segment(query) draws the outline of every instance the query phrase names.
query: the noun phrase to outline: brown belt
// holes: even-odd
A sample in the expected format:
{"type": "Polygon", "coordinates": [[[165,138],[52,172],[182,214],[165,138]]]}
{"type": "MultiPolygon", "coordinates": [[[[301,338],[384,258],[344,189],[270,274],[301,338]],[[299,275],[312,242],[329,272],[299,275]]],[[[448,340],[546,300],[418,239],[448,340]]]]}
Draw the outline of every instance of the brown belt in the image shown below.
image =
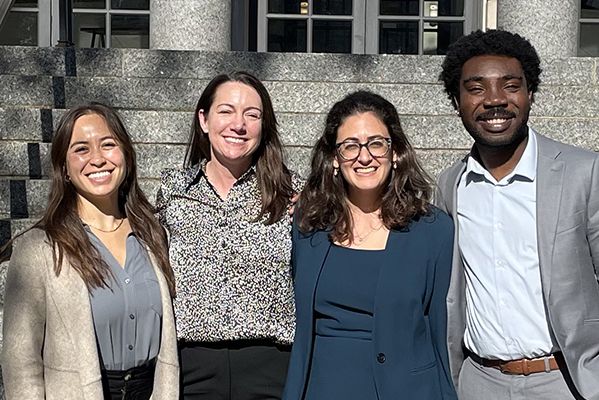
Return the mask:
{"type": "Polygon", "coordinates": [[[559,369],[557,362],[553,354],[546,357],[531,359],[522,359],[510,361],[484,359],[472,353],[469,353],[469,357],[474,361],[482,366],[494,368],[506,374],[521,375],[527,375],[542,372],[548,372],[559,369]]]}

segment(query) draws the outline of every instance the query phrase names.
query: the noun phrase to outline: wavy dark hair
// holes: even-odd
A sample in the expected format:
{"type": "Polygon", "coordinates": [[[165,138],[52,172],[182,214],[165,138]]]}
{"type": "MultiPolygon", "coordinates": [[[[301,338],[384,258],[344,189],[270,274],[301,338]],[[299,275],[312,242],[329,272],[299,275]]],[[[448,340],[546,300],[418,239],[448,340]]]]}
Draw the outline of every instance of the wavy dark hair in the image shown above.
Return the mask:
{"type": "Polygon", "coordinates": [[[262,108],[261,143],[253,154],[253,163],[255,164],[258,183],[261,194],[261,210],[257,219],[267,216],[265,224],[272,224],[278,221],[285,214],[291,198],[294,194],[290,172],[284,163],[283,148],[279,138],[276,119],[271,99],[266,89],[259,79],[249,73],[242,71],[237,71],[232,73],[218,75],[210,81],[199,98],[196,108],[184,162],[184,167],[190,167],[197,164],[206,158],[209,162],[211,158],[209,137],[200,126],[199,113],[202,109],[207,116],[214,100],[216,92],[221,85],[228,82],[240,82],[253,88],[261,98],[262,108]]]}
{"type": "Polygon", "coordinates": [[[89,290],[100,287],[109,287],[108,282],[112,275],[110,268],[92,244],[83,226],[78,214],[78,196],[75,186],[67,179],[66,164],[67,153],[75,123],[82,116],[95,114],[103,118],[122,150],[126,166],[126,174],[118,192],[119,208],[128,219],[133,233],[146,245],[151,249],[167,281],[171,295],[175,295],[174,275],[169,263],[165,232],[155,217],[155,209],[148,201],[138,185],[136,163],[136,154],[131,140],[117,112],[111,107],[98,103],[93,103],[69,110],[61,119],[52,140],[51,154],[52,172],[52,183],[48,203],[43,216],[31,229],[38,228],[43,229],[54,248],[54,270],[57,276],[61,273],[62,262],[64,258],[81,277],[89,290]]]}
{"type": "Polygon", "coordinates": [[[298,201],[299,212],[297,217],[300,231],[307,232],[332,228],[329,234],[330,239],[338,242],[353,241],[352,227],[353,223],[347,199],[347,185],[341,174],[334,176],[333,162],[337,154],[336,145],[338,129],[348,117],[363,113],[373,113],[385,124],[391,139],[391,147],[397,158],[397,169],[392,169],[386,186],[382,193],[380,214],[383,224],[389,229],[403,229],[417,216],[430,214],[430,200],[432,196],[432,181],[417,160],[414,150],[403,132],[397,111],[391,103],[379,95],[368,91],[358,91],[350,94],[332,107],[327,116],[325,129],[323,134],[314,147],[311,164],[311,173],[298,201]]]}
{"type": "Polygon", "coordinates": [[[455,99],[459,98],[461,73],[463,65],[471,58],[483,55],[496,55],[516,58],[520,63],[527,82],[527,90],[533,94],[537,92],[540,82],[540,75],[542,71],[538,54],[530,42],[521,36],[507,31],[497,30],[489,30],[485,32],[478,30],[459,39],[450,46],[442,65],[442,71],[439,78],[444,84],[445,90],[456,109],[455,99]]]}

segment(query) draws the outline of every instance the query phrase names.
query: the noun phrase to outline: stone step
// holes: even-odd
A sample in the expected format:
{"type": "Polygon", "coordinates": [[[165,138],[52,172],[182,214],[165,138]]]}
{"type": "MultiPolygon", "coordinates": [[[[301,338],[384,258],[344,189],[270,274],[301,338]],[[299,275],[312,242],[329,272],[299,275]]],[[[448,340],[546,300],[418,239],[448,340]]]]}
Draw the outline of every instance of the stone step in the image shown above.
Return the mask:
{"type": "MultiPolygon", "coordinates": [[[[183,111],[164,111],[120,109],[119,111],[134,143],[141,144],[186,144],[190,135],[193,112],[183,111]]],[[[14,142],[43,143],[49,143],[61,117],[66,111],[64,109],[38,108],[18,106],[5,107],[0,106],[0,145],[14,142]]],[[[471,139],[456,116],[400,115],[404,131],[415,148],[424,149],[468,149],[471,145],[471,139]]],[[[576,117],[560,118],[540,116],[532,116],[530,120],[531,126],[540,132],[560,141],[598,151],[599,137],[599,117],[576,117]]],[[[311,147],[322,134],[326,115],[322,113],[300,113],[278,112],[277,116],[281,140],[285,146],[302,147],[311,147]]]]}
{"type": "MultiPolygon", "coordinates": [[[[91,101],[99,101],[121,109],[164,111],[182,111],[193,112],[198,98],[208,80],[169,78],[90,77],[69,77],[0,75],[0,107],[18,106],[44,108],[69,108],[91,101]]],[[[371,90],[385,97],[395,105],[401,115],[428,116],[449,116],[454,112],[441,85],[429,83],[407,84],[401,83],[395,84],[359,82],[302,82],[264,81],[265,85],[271,95],[276,113],[327,113],[333,103],[352,91],[361,90],[371,90]]],[[[599,117],[599,85],[590,84],[585,86],[541,86],[535,97],[536,103],[532,110],[532,115],[548,117],[599,117]]]]}
{"type": "MultiPolygon", "coordinates": [[[[0,74],[21,75],[100,77],[172,78],[208,80],[220,73],[235,70],[246,70],[255,74],[263,81],[384,83],[437,84],[443,56],[380,55],[316,54],[189,51],[122,49],[77,49],[0,46],[0,74]]],[[[552,59],[544,58],[542,64],[543,69],[542,80],[545,85],[570,86],[597,85],[598,58],[573,57],[552,59]]]]}
{"type": "MultiPolygon", "coordinates": [[[[0,219],[12,218],[13,219],[40,218],[43,213],[50,193],[51,179],[41,179],[37,180],[29,179],[9,179],[4,177],[0,177],[0,219]]],[[[142,190],[150,202],[154,204],[155,198],[159,185],[159,179],[140,179],[139,184],[142,190]]]]}

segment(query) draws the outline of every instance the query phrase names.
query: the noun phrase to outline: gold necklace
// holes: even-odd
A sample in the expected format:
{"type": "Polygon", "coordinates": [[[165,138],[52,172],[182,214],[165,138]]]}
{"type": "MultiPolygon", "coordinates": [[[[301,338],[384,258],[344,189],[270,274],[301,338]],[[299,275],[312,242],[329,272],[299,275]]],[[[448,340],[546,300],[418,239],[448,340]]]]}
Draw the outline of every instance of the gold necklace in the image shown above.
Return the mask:
{"type": "Polygon", "coordinates": [[[80,218],[82,222],[95,229],[104,233],[111,233],[116,231],[120,228],[124,221],[124,218],[121,218],[121,219],[117,226],[113,229],[109,230],[105,230],[94,225],[86,221],[82,218],[80,218]]]}
{"type": "Polygon", "coordinates": [[[366,234],[362,236],[361,236],[354,232],[354,238],[356,238],[355,243],[359,244],[365,241],[366,238],[371,234],[376,231],[380,230],[383,225],[383,224],[381,221],[380,224],[376,227],[372,228],[371,226],[371,230],[366,234]]]}

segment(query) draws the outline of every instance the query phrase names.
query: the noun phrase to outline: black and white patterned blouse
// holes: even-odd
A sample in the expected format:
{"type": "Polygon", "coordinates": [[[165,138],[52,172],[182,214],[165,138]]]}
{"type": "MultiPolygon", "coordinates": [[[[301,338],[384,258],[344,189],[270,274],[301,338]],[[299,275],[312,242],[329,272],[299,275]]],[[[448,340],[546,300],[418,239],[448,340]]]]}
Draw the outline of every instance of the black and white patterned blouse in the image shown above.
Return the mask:
{"type": "MultiPolygon", "coordinates": [[[[178,337],[187,341],[208,342],[250,339],[268,339],[281,344],[292,344],[295,328],[295,309],[290,265],[291,249],[291,227],[288,214],[272,225],[264,225],[265,218],[255,221],[261,209],[261,198],[254,166],[240,177],[223,200],[205,176],[205,162],[183,170],[167,170],[163,172],[161,185],[157,197],[157,206],[160,220],[170,233],[170,261],[175,274],[177,294],[174,303],[178,337]]],[[[297,175],[293,174],[292,181],[295,190],[301,190],[303,183],[297,175]]]]}

